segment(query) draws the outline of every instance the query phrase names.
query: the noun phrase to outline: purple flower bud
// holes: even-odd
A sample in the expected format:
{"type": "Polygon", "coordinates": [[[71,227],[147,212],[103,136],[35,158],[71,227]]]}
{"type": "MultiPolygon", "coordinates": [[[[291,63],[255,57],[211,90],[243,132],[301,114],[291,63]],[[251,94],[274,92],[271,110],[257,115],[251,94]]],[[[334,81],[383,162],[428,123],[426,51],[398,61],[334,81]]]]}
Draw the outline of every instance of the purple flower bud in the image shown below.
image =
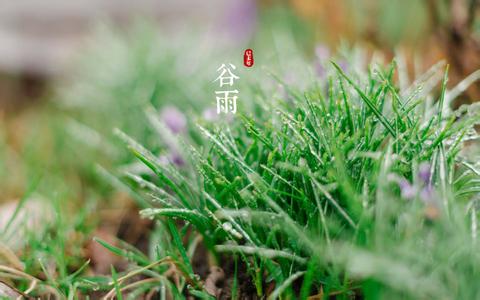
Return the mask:
{"type": "Polygon", "coordinates": [[[417,192],[415,187],[410,184],[406,179],[402,179],[399,181],[399,185],[400,189],[402,198],[411,200],[411,199],[415,198],[417,192]]]}
{"type": "Polygon", "coordinates": [[[427,218],[432,220],[436,219],[440,216],[441,210],[441,206],[438,199],[437,195],[435,191],[431,185],[428,185],[423,188],[420,192],[420,199],[425,205],[425,214],[427,218]]]}
{"type": "Polygon", "coordinates": [[[419,167],[418,174],[417,174],[419,179],[422,180],[425,185],[429,185],[430,183],[431,172],[430,171],[431,167],[430,164],[423,162],[425,163],[421,163],[419,167]]]}
{"type": "Polygon", "coordinates": [[[160,163],[161,164],[166,166],[167,165],[174,164],[178,166],[183,166],[185,163],[184,159],[182,157],[179,152],[173,149],[170,149],[170,153],[164,154],[165,155],[160,155],[158,159],[160,163]]]}
{"type": "Polygon", "coordinates": [[[167,106],[162,109],[161,113],[161,117],[167,127],[175,134],[182,133],[180,132],[185,132],[187,124],[187,121],[185,115],[175,107],[173,106],[167,106]]]}
{"type": "Polygon", "coordinates": [[[322,62],[330,58],[330,51],[329,49],[326,45],[320,44],[315,47],[315,54],[318,60],[322,62]]]}
{"type": "Polygon", "coordinates": [[[431,204],[436,202],[435,192],[432,186],[428,185],[423,188],[422,189],[420,192],[420,198],[423,202],[428,204],[429,203],[431,204]]]}
{"type": "Polygon", "coordinates": [[[204,110],[202,114],[203,118],[208,121],[214,121],[218,120],[219,115],[217,113],[215,108],[208,108],[204,110]]]}
{"type": "Polygon", "coordinates": [[[183,166],[185,163],[184,159],[177,153],[172,153],[171,160],[175,165],[179,166],[183,166]]]}
{"type": "Polygon", "coordinates": [[[314,64],[314,69],[316,74],[319,78],[323,78],[325,77],[327,72],[326,71],[325,67],[326,59],[327,61],[330,57],[330,51],[328,47],[322,44],[320,44],[315,47],[315,54],[316,58],[314,64]]]}

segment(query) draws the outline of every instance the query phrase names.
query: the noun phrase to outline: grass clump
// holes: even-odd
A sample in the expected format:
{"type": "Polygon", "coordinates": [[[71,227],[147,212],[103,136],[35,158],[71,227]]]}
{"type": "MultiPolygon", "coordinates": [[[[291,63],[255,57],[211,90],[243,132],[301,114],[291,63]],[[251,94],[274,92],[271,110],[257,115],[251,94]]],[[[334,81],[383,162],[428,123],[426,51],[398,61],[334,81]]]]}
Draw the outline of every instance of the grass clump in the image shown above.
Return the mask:
{"type": "MultiPolygon", "coordinates": [[[[474,161],[462,153],[467,141],[478,138],[473,127],[480,119],[475,105],[451,109],[452,95],[446,87],[448,77],[441,64],[435,66],[408,87],[398,88],[395,79],[396,66],[394,62],[388,67],[375,66],[364,71],[351,69],[347,74],[335,63],[330,77],[312,82],[304,91],[285,84],[285,96],[273,97],[255,87],[245,108],[231,120],[208,121],[200,119],[188,135],[172,135],[155,112],[149,111],[148,118],[166,145],[175,144],[183,163],[165,162],[125,134],[118,132],[134,153],[150,170],[127,174],[121,179],[130,186],[133,194],[147,203],[141,215],[158,221],[152,235],[163,241],[155,243],[149,258],[138,263],[143,267],[167,260],[181,276],[175,281],[164,278],[170,269],[154,265],[146,275],[162,281],[161,294],[177,296],[189,294],[206,298],[210,297],[193,264],[200,248],[205,247],[211,257],[202,259],[223,268],[232,295],[240,298],[248,292],[238,283],[248,277],[252,295],[274,298],[305,298],[312,295],[336,296],[345,298],[363,296],[368,299],[473,299],[480,296],[477,232],[477,206],[480,173],[474,161]],[[434,96],[437,84],[441,91],[434,96]]],[[[115,288],[121,288],[121,281],[118,273],[115,288]]]]}

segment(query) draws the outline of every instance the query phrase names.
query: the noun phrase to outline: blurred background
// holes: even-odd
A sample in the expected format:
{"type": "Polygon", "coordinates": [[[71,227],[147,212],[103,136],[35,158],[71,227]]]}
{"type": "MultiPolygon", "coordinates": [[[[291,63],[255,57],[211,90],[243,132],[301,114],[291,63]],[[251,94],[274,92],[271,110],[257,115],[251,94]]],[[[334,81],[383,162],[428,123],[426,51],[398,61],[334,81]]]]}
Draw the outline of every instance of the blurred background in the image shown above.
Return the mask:
{"type": "MultiPolygon", "coordinates": [[[[85,51],[89,39],[97,32],[100,24],[106,24],[123,34],[140,22],[150,22],[151,29],[168,41],[180,34],[190,34],[198,39],[195,48],[209,44],[217,47],[234,46],[238,50],[256,38],[261,40],[263,31],[274,30],[275,22],[282,22],[291,29],[299,40],[308,41],[304,51],[310,51],[313,44],[322,44],[335,49],[341,44],[360,45],[370,50],[381,50],[390,59],[396,51],[404,51],[409,63],[418,55],[427,65],[442,59],[447,59],[455,76],[465,77],[479,68],[479,44],[478,0],[342,0],[338,1],[316,0],[291,0],[287,1],[259,0],[233,0],[227,1],[213,0],[202,3],[185,0],[153,0],[129,1],[91,0],[74,3],[56,0],[41,1],[37,0],[22,0],[2,3],[0,10],[0,68],[1,72],[0,95],[2,107],[18,107],[27,99],[39,98],[46,85],[54,79],[68,74],[74,57],[85,51]],[[285,10],[282,14],[274,11],[285,10]]],[[[470,89],[471,98],[478,97],[478,85],[470,89]]],[[[107,49],[112,46],[104,42],[101,47],[107,49]]]]}
{"type": "MultiPolygon", "coordinates": [[[[47,218],[51,228],[62,229],[54,235],[39,232],[39,237],[62,253],[68,252],[72,261],[64,262],[65,273],[94,247],[88,243],[90,236],[116,236],[138,246],[139,233],[125,232],[126,224],[138,223],[137,211],[130,208],[139,205],[122,188],[112,189],[118,184],[108,172],[112,166],[126,169],[138,167],[119,141],[112,136],[112,129],[118,127],[152,147],[157,147],[155,135],[140,120],[144,119],[144,107],[151,105],[169,115],[179,115],[182,122],[193,122],[190,112],[196,112],[208,120],[211,107],[215,71],[222,62],[231,62],[241,67],[244,49],[253,48],[255,56],[255,67],[250,70],[239,70],[240,77],[251,83],[256,81],[258,72],[274,72],[288,83],[301,81],[301,71],[321,77],[330,57],[346,67],[373,60],[385,63],[396,57],[398,65],[407,70],[411,80],[439,61],[444,60],[450,65],[450,87],[469,76],[471,83],[480,78],[480,40],[479,1],[473,0],[228,0],[195,1],[191,0],[86,0],[77,2],[54,0],[15,0],[0,3],[0,190],[0,228],[13,215],[20,204],[25,208],[31,227],[47,218]],[[66,221],[71,211],[76,212],[74,222],[66,221]],[[57,245],[58,236],[67,238],[57,245]]],[[[480,98],[480,86],[477,80],[460,97],[462,102],[474,102],[480,98]]],[[[21,247],[22,242],[14,233],[1,239],[11,247],[21,247]]],[[[109,266],[108,258],[90,256],[97,268],[109,266]]],[[[22,256],[33,259],[43,247],[29,247],[22,256]]]]}

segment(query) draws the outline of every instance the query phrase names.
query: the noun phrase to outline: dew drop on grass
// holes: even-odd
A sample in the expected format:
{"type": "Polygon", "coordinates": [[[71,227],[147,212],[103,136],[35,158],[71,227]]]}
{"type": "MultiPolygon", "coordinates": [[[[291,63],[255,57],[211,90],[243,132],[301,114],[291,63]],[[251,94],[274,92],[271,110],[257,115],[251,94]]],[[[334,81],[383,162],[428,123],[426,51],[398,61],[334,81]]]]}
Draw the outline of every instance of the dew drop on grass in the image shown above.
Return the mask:
{"type": "Polygon", "coordinates": [[[223,229],[226,231],[230,231],[232,230],[232,226],[231,223],[227,222],[226,222],[222,224],[223,229]]]}
{"type": "Polygon", "coordinates": [[[222,228],[227,232],[228,232],[238,239],[242,239],[243,237],[237,230],[233,228],[232,224],[230,222],[226,222],[222,224],[222,228]]]}

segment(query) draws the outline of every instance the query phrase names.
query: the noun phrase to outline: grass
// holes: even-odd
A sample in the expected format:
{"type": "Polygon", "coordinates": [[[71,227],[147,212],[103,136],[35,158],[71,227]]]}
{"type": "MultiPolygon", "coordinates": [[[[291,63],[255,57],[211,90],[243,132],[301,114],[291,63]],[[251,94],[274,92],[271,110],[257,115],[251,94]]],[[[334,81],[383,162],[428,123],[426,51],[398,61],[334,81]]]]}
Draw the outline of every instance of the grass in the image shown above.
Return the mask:
{"type": "MultiPolygon", "coordinates": [[[[332,295],[347,298],[362,295],[369,299],[469,299],[479,297],[476,234],[478,169],[462,153],[465,140],[480,117],[473,106],[453,111],[445,104],[448,73],[445,69],[438,101],[427,101],[433,95],[414,86],[402,91],[395,84],[395,62],[387,68],[372,67],[364,73],[347,74],[333,62],[334,71],[327,82],[314,82],[305,90],[296,90],[294,86],[285,86],[290,92],[288,98],[273,99],[265,93],[255,95],[261,108],[242,112],[229,124],[210,123],[200,120],[190,136],[177,137],[187,164],[181,167],[159,162],[157,156],[123,133],[118,132],[132,152],[151,171],[122,177],[150,206],[139,212],[145,217],[156,219],[161,232],[167,225],[173,240],[156,258],[169,257],[181,271],[184,281],[170,287],[175,293],[185,291],[185,282],[190,282],[190,294],[202,292],[202,282],[194,273],[191,263],[198,245],[196,235],[220,267],[235,257],[244,265],[259,298],[269,292],[269,298],[305,298],[313,294],[332,295]]],[[[437,65],[425,79],[417,84],[424,85],[440,72],[437,65]]]]}
{"type": "MultiPolygon", "coordinates": [[[[41,232],[31,233],[19,258],[11,254],[9,264],[19,263],[20,268],[0,267],[2,277],[17,283],[16,288],[34,296],[49,295],[72,299],[88,295],[132,299],[151,293],[162,299],[183,299],[190,295],[204,299],[213,298],[207,291],[205,266],[219,266],[225,273],[225,293],[229,288],[232,299],[252,296],[287,299],[314,296],[377,299],[474,299],[480,297],[477,218],[480,168],[472,142],[479,138],[473,127],[479,122],[478,105],[462,106],[454,111],[452,103],[465,87],[461,84],[447,90],[448,72],[443,64],[437,64],[415,81],[398,83],[398,78],[408,78],[394,62],[388,66],[371,64],[365,69],[355,57],[344,70],[336,64],[325,63],[327,76],[300,81],[284,80],[275,68],[242,74],[240,107],[237,115],[212,121],[200,117],[201,110],[213,95],[207,87],[195,87],[182,74],[163,72],[174,69],[176,55],[155,56],[155,48],[139,42],[131,53],[125,41],[113,40],[121,55],[99,72],[85,71],[88,75],[65,97],[73,101],[62,108],[58,119],[40,122],[57,130],[66,126],[68,134],[53,134],[54,155],[33,153],[22,167],[29,170],[27,182],[41,181],[33,193],[48,197],[54,203],[52,219],[41,232]],[[116,244],[96,236],[95,242],[129,263],[121,269],[112,265],[110,277],[93,273],[82,247],[100,221],[94,215],[102,206],[119,205],[117,191],[127,192],[140,208],[140,216],[153,220],[146,251],[121,241],[116,244]],[[172,134],[157,110],[169,100],[178,98],[178,106],[188,115],[187,129],[181,134],[172,134]],[[162,159],[172,153],[182,158],[182,163],[162,159]],[[81,206],[64,200],[81,198],[81,206]],[[111,138],[111,127],[118,127],[115,140],[111,138]],[[124,70],[121,66],[141,66],[124,70]]],[[[283,53],[295,62],[296,69],[309,69],[308,61],[283,53]]],[[[194,82],[211,82],[198,74],[194,82]]],[[[266,61],[260,52],[258,61],[266,61]]]]}

